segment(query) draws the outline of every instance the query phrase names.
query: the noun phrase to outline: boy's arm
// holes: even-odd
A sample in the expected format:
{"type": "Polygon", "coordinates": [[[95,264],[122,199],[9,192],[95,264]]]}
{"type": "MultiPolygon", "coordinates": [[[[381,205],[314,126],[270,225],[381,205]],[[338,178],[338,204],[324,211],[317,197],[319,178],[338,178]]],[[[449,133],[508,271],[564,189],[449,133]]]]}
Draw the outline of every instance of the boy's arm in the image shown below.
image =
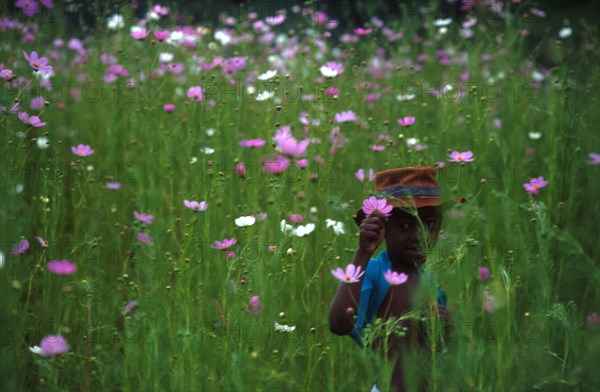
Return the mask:
{"type": "Polygon", "coordinates": [[[385,223],[387,219],[382,213],[376,211],[369,217],[362,220],[360,227],[359,245],[352,263],[365,272],[357,283],[340,285],[335,296],[332,301],[329,312],[329,326],[332,333],[340,335],[347,335],[353,328],[355,323],[353,316],[357,311],[362,283],[366,275],[367,266],[370,259],[377,248],[383,241],[385,234],[385,223]],[[350,307],[353,311],[347,312],[350,307]]]}

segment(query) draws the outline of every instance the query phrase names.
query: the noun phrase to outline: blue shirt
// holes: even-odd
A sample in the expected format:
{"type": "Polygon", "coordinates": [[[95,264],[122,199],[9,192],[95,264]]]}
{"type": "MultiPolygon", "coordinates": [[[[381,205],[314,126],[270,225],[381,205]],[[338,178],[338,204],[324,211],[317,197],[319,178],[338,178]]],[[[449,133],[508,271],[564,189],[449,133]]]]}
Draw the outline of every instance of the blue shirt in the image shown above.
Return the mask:
{"type": "MultiPolygon", "coordinates": [[[[363,328],[374,319],[386,296],[390,286],[384,277],[384,273],[391,268],[391,262],[387,249],[378,254],[377,258],[371,258],[368,264],[362,284],[359,301],[357,317],[354,327],[348,334],[362,349],[363,346],[361,336],[363,328]]],[[[446,306],[446,297],[442,291],[437,289],[438,304],[446,306]]],[[[425,272],[422,268],[420,273],[425,274],[425,272]]],[[[432,287],[435,283],[430,279],[432,287]]]]}

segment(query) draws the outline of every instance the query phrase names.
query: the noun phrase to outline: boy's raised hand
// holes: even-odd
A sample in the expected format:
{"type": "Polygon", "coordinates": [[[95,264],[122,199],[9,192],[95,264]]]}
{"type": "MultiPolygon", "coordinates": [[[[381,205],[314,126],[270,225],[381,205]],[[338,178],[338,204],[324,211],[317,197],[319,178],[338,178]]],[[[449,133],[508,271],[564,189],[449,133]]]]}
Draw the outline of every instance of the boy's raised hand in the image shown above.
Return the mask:
{"type": "Polygon", "coordinates": [[[378,247],[383,241],[385,237],[385,226],[387,219],[380,211],[375,211],[369,216],[362,220],[360,226],[359,249],[369,255],[373,254],[378,247]]]}

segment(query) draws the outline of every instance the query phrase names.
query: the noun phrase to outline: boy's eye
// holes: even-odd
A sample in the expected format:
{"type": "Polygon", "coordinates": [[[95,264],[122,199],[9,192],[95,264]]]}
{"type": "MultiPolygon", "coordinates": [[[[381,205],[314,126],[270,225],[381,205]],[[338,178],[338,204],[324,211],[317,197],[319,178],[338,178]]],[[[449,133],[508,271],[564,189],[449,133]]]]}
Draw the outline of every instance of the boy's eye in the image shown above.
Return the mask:
{"type": "Polygon", "coordinates": [[[395,225],[399,228],[402,229],[408,229],[410,227],[410,223],[408,222],[399,222],[395,225]]]}

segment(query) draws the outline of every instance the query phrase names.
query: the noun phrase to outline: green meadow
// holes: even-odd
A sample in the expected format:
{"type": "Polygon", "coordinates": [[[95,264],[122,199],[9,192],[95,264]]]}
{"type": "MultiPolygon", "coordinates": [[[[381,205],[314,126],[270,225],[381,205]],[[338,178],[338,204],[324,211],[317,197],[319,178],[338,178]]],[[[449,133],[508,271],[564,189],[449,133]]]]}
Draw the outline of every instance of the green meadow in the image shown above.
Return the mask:
{"type": "MultiPolygon", "coordinates": [[[[598,234],[600,179],[599,57],[598,26],[579,20],[551,24],[532,3],[504,2],[499,14],[481,5],[446,20],[415,12],[396,19],[374,14],[361,26],[334,18],[311,3],[269,14],[257,4],[252,13],[225,17],[217,24],[198,22],[173,5],[136,18],[122,9],[96,15],[94,27],[75,33],[40,2],[32,15],[18,4],[2,20],[0,122],[1,179],[0,338],[0,389],[6,391],[39,390],[207,391],[278,390],[291,391],[388,389],[393,363],[375,350],[360,350],[349,337],[332,335],[328,326],[329,305],[339,284],[330,271],[351,263],[358,245],[358,228],[352,218],[374,190],[368,174],[398,167],[435,166],[445,198],[466,197],[467,201],[445,213],[439,241],[429,250],[425,269],[436,285],[423,285],[419,317],[427,327],[428,344],[410,354],[406,370],[410,386],[435,391],[593,391],[600,387],[600,279],[598,234]],[[436,287],[445,291],[452,320],[452,333],[442,339],[439,318],[426,310],[436,302],[436,287]],[[46,336],[69,345],[55,352],[40,343],[46,336]],[[473,160],[460,162],[450,157],[453,152],[472,152],[473,160]],[[523,186],[540,177],[544,179],[533,192],[523,186]],[[278,136],[299,142],[284,149],[278,136]],[[414,116],[414,123],[404,127],[398,120],[414,116]],[[183,201],[206,202],[194,210],[183,201]],[[489,277],[479,276],[482,267],[489,269],[489,277]],[[33,50],[48,63],[31,58],[33,50]]],[[[378,322],[371,332],[383,336],[396,332],[378,322]]],[[[66,8],[57,0],[53,11],[66,8]]]]}

